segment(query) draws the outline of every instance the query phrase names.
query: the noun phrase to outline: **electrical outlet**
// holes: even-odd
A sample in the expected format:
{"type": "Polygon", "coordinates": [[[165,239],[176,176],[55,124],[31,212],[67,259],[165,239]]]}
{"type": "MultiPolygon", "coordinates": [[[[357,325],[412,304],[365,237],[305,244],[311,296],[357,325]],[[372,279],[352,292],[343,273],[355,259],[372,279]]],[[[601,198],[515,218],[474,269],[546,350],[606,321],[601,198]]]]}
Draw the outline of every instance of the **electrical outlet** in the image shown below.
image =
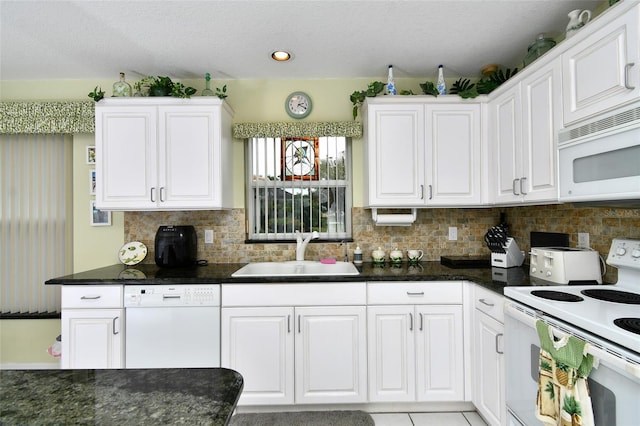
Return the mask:
{"type": "Polygon", "coordinates": [[[213,230],[205,230],[204,234],[205,238],[205,244],[213,244],[214,235],[213,230]]]}
{"type": "Polygon", "coordinates": [[[578,233],[578,247],[581,248],[589,248],[590,246],[589,233],[578,233]]]}
{"type": "Polygon", "coordinates": [[[448,239],[451,241],[456,241],[458,238],[457,231],[457,227],[449,227],[448,232],[448,239]]]}

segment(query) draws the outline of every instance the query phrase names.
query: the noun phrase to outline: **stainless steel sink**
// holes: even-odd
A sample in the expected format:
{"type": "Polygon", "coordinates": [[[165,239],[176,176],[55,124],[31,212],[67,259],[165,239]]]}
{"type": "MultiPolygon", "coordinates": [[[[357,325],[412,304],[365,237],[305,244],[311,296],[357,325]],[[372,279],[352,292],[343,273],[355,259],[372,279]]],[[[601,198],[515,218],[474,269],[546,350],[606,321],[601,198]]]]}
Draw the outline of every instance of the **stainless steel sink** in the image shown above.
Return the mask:
{"type": "Polygon", "coordinates": [[[272,276],[276,277],[287,276],[349,276],[360,275],[357,269],[351,262],[338,262],[331,264],[327,264],[316,261],[285,261],[283,262],[259,262],[249,263],[232,274],[232,277],[242,278],[245,277],[268,277],[272,276]]]}

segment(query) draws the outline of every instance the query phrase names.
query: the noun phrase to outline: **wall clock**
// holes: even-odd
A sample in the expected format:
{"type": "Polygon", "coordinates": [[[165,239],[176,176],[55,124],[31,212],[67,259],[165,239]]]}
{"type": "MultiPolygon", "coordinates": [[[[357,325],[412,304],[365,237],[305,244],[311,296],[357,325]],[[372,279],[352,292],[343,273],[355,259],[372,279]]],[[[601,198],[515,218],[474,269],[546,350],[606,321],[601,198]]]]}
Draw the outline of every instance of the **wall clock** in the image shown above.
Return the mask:
{"type": "Polygon", "coordinates": [[[303,92],[292,92],[287,98],[285,102],[285,108],[288,115],[295,119],[301,119],[306,117],[310,114],[312,107],[312,103],[311,99],[309,95],[303,92]]]}
{"type": "Polygon", "coordinates": [[[284,180],[317,180],[319,171],[318,162],[318,138],[312,138],[293,137],[289,138],[282,138],[282,171],[284,175],[284,180]]]}

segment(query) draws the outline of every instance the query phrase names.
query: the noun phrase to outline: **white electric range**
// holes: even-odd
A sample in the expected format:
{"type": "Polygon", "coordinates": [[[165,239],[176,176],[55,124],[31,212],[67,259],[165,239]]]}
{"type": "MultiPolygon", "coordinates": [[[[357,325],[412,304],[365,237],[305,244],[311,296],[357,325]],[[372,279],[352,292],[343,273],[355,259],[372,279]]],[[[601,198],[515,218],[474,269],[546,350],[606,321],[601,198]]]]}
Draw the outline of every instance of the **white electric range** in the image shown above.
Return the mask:
{"type": "Polygon", "coordinates": [[[619,426],[635,425],[640,417],[640,405],[637,398],[640,393],[640,240],[628,239],[613,239],[606,262],[618,269],[618,282],[611,285],[542,285],[515,287],[505,287],[504,293],[507,298],[505,306],[505,360],[507,375],[506,388],[509,425],[540,425],[534,414],[537,389],[539,341],[535,327],[535,322],[542,319],[559,334],[571,334],[588,342],[588,352],[598,359],[600,366],[589,375],[589,383],[596,425],[619,426]]]}

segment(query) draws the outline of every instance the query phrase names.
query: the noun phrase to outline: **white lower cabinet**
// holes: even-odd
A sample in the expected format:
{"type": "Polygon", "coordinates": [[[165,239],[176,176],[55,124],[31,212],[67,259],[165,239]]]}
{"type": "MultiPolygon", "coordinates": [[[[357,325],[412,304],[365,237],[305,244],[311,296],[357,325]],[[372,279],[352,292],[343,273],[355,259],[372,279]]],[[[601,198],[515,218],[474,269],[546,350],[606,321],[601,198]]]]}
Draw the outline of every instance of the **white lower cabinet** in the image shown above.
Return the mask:
{"type": "Polygon", "coordinates": [[[503,346],[503,336],[504,332],[503,313],[504,298],[497,294],[475,286],[474,357],[474,377],[475,381],[473,402],[479,412],[491,426],[506,425],[506,410],[504,389],[505,385],[505,372],[503,346]]]}
{"type": "Polygon", "coordinates": [[[462,282],[433,282],[425,283],[400,282],[396,283],[368,283],[368,349],[369,371],[369,401],[374,402],[427,401],[461,401],[465,400],[463,311],[462,282]]]}
{"type": "Polygon", "coordinates": [[[62,334],[62,344],[61,367],[65,369],[91,369],[124,368],[124,314],[122,294],[122,286],[62,286],[62,313],[61,318],[62,334]]]}
{"type": "Polygon", "coordinates": [[[366,297],[365,283],[344,284],[344,302],[338,305],[342,285],[326,283],[322,285],[311,284],[233,285],[223,286],[222,328],[221,332],[222,366],[237,370],[245,379],[244,388],[239,402],[244,405],[330,403],[357,403],[366,401],[366,308],[364,304],[366,297]],[[246,306],[269,303],[277,305],[276,299],[289,306],[246,306]],[[297,300],[299,306],[290,306],[297,300]],[[360,305],[349,304],[355,302],[360,305]]]}

